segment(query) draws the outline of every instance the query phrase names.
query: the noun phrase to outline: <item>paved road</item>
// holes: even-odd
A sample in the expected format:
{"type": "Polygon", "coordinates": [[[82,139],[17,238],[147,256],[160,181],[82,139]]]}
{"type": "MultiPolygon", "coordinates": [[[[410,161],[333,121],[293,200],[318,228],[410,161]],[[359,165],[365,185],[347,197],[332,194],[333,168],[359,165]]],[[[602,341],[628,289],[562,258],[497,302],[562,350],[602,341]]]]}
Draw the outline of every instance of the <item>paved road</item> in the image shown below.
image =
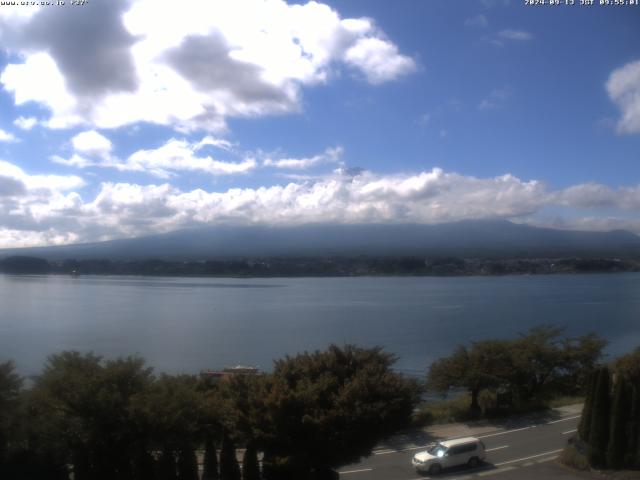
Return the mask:
{"type": "MultiPolygon", "coordinates": [[[[552,478],[549,473],[553,469],[556,473],[555,478],[577,478],[553,464],[568,439],[576,430],[579,420],[579,414],[557,418],[530,422],[510,428],[488,431],[475,435],[483,440],[486,446],[487,457],[484,465],[472,470],[466,467],[446,470],[433,478],[449,480],[467,480],[489,478],[499,474],[501,480],[528,478],[552,478]],[[542,470],[548,473],[541,474],[542,470]]],[[[391,448],[381,448],[376,450],[373,455],[359,463],[340,469],[340,480],[424,480],[432,478],[425,474],[417,474],[411,465],[411,458],[416,452],[424,449],[424,443],[409,441],[391,448]]]]}

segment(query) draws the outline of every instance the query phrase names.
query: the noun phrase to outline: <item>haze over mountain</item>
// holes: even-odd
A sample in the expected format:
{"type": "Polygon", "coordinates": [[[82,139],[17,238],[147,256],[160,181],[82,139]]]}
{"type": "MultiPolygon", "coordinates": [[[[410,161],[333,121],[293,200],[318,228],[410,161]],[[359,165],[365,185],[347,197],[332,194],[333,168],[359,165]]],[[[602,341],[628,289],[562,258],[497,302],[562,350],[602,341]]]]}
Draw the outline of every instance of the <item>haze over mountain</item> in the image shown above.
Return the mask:
{"type": "Polygon", "coordinates": [[[640,237],[627,231],[591,232],[541,228],[497,220],[493,221],[465,221],[430,225],[408,224],[395,225],[381,224],[354,225],[340,224],[314,224],[286,227],[262,226],[220,226],[205,228],[182,230],[164,234],[94,243],[60,246],[0,250],[0,257],[15,255],[26,255],[42,257],[51,260],[101,258],[120,260],[150,258],[178,260],[208,259],[238,257],[303,256],[351,256],[358,255],[381,256],[440,256],[535,257],[589,256],[640,257],[640,237]]]}

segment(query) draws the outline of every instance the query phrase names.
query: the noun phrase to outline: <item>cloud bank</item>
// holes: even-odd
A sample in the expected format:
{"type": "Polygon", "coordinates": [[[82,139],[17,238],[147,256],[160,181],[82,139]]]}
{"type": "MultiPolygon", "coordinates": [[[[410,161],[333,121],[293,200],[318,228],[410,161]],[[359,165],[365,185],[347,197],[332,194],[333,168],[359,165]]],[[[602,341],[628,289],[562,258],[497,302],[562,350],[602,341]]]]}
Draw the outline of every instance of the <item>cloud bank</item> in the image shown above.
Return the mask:
{"type": "MultiPolygon", "coordinates": [[[[640,212],[640,186],[614,189],[596,183],[582,184],[554,191],[536,180],[524,181],[510,174],[489,178],[480,178],[434,169],[413,174],[381,175],[356,169],[341,169],[314,181],[294,181],[286,184],[255,188],[233,188],[225,191],[181,190],[167,183],[145,185],[103,182],[94,197],[85,200],[75,191],[83,184],[79,177],[29,175],[9,162],[0,162],[0,246],[31,245],[101,240],[169,231],[190,226],[224,224],[252,224],[291,225],[317,222],[330,223],[435,223],[471,219],[506,219],[527,221],[547,207],[568,207],[578,209],[608,208],[631,213],[640,212]]],[[[563,221],[562,227],[587,229],[628,228],[640,234],[640,222],[610,218],[591,218],[587,216],[563,221]]]]}

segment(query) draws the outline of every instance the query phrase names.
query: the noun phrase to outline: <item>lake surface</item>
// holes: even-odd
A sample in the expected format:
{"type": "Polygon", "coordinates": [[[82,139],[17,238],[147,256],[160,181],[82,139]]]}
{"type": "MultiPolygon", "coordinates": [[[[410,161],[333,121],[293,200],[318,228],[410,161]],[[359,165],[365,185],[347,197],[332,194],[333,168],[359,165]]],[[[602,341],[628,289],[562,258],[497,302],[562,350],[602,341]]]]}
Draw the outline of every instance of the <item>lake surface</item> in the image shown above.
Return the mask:
{"type": "Polygon", "coordinates": [[[324,349],[329,343],[354,343],[364,346],[379,345],[400,357],[396,368],[406,373],[422,375],[431,361],[448,354],[456,345],[482,339],[512,337],[536,324],[549,323],[565,327],[571,336],[596,331],[611,342],[606,351],[611,355],[626,353],[640,344],[640,274],[623,274],[440,278],[391,278],[387,277],[230,279],[192,278],[21,276],[0,275],[0,361],[13,359],[22,375],[39,372],[49,354],[68,349],[92,351],[107,357],[135,354],[143,356],[156,371],[196,373],[203,368],[219,368],[227,365],[252,364],[269,371],[275,358],[305,350],[324,349]]]}

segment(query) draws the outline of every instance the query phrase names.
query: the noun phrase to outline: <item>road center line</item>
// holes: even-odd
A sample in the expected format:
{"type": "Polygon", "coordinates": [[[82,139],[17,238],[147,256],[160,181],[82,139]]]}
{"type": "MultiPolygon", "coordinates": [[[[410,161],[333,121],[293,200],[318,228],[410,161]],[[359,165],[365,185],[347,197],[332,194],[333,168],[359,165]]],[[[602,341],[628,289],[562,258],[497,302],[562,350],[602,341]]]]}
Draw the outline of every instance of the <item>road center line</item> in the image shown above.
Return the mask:
{"type": "Polygon", "coordinates": [[[370,468],[367,468],[363,469],[359,469],[355,470],[343,471],[339,472],[340,475],[358,473],[371,471],[374,469],[370,468]]]}
{"type": "Polygon", "coordinates": [[[578,431],[576,430],[578,429],[572,429],[574,430],[569,430],[561,433],[564,435],[570,434],[578,431]]]}
{"type": "Polygon", "coordinates": [[[557,449],[559,450],[550,451],[530,456],[516,459],[508,461],[495,464],[495,466],[500,466],[512,463],[514,463],[527,460],[534,458],[551,455],[562,451],[562,449],[557,449]]]}
{"type": "Polygon", "coordinates": [[[502,449],[507,448],[510,446],[508,445],[505,445],[501,446],[488,449],[485,450],[485,452],[489,452],[502,449]]]}
{"type": "Polygon", "coordinates": [[[485,472],[479,473],[478,476],[489,476],[489,475],[501,473],[509,471],[515,469],[515,467],[513,467],[509,466],[509,467],[500,468],[493,470],[489,470],[485,472]]]}

